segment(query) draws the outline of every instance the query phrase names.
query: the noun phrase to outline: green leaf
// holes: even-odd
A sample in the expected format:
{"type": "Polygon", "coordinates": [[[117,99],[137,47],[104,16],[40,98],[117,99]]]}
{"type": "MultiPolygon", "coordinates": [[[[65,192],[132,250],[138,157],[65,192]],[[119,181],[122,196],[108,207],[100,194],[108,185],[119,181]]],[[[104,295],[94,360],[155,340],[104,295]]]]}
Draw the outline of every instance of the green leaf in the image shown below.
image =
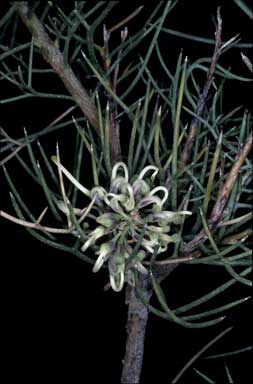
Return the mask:
{"type": "Polygon", "coordinates": [[[234,1],[245,14],[252,20],[253,16],[253,10],[250,8],[248,6],[244,1],[240,0],[234,0],[234,1]]]}
{"type": "Polygon", "coordinates": [[[225,318],[223,317],[217,318],[209,321],[198,323],[191,323],[184,320],[176,315],[175,312],[170,309],[167,304],[166,299],[160,286],[157,282],[152,273],[151,275],[151,280],[154,291],[157,297],[157,298],[166,314],[168,319],[182,326],[190,328],[202,328],[214,325],[220,322],[225,318]]]}

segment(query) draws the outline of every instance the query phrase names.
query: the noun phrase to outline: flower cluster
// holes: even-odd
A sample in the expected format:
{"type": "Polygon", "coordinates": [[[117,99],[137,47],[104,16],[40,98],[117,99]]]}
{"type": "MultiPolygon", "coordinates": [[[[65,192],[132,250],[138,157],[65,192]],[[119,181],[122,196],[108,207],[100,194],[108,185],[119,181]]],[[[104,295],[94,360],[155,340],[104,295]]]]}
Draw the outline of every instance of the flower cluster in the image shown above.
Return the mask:
{"type": "Polygon", "coordinates": [[[134,274],[132,270],[136,269],[141,273],[148,273],[142,262],[149,254],[165,252],[169,243],[180,241],[178,234],[169,235],[171,223],[179,224],[183,215],[192,213],[187,211],[171,212],[162,209],[168,198],[168,192],[165,187],[160,186],[150,189],[150,183],[145,179],[150,172],[150,180],[153,182],[158,172],[158,168],[150,165],[145,167],[134,182],[130,184],[128,170],[126,164],[122,162],[116,163],[112,170],[109,191],[100,186],[95,187],[90,191],[84,188],[55,158],[55,162],[62,171],[79,189],[93,200],[99,214],[96,219],[97,227],[88,234],[88,238],[81,248],[83,252],[93,245],[99,246],[96,252],[98,257],[93,268],[93,272],[97,272],[107,261],[109,271],[110,285],[114,291],[120,291],[126,281],[134,286],[134,274]],[[101,244],[101,238],[105,239],[101,244]]]}

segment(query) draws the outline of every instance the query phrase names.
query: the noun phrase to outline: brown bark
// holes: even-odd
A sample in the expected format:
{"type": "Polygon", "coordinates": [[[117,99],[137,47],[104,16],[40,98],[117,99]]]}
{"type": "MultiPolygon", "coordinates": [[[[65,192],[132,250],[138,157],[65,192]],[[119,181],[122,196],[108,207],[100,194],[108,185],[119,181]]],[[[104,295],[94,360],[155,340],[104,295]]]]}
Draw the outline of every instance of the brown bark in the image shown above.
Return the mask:
{"type": "MultiPolygon", "coordinates": [[[[128,306],[127,335],[126,348],[121,380],[121,384],[137,384],[139,383],[142,366],[144,350],[144,346],[146,327],[148,319],[148,309],[140,300],[137,296],[135,288],[128,286],[126,292],[126,303],[128,306]]],[[[149,302],[152,292],[151,290],[148,290],[148,280],[146,279],[140,278],[140,283],[145,299],[149,302]]]]}
{"type": "MultiPolygon", "coordinates": [[[[210,90],[212,84],[214,79],[214,75],[217,63],[221,53],[221,40],[222,24],[222,20],[220,14],[220,10],[218,7],[217,16],[217,24],[215,36],[215,45],[210,67],[202,93],[200,99],[196,112],[197,116],[201,116],[204,110],[208,96],[209,96],[210,90]]],[[[181,154],[179,166],[181,170],[189,161],[192,148],[193,147],[200,123],[198,117],[194,117],[191,123],[189,133],[185,145],[181,154]]]]}

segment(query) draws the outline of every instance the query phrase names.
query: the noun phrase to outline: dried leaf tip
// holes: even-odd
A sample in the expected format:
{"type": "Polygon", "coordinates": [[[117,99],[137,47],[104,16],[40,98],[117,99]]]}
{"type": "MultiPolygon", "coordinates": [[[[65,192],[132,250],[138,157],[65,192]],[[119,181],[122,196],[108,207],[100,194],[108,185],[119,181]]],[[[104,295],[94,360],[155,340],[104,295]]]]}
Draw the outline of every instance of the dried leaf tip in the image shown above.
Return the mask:
{"type": "Polygon", "coordinates": [[[217,9],[217,20],[219,25],[221,25],[222,22],[221,13],[220,11],[221,9],[220,5],[217,9]]]}
{"type": "Polygon", "coordinates": [[[105,24],[103,24],[103,38],[105,43],[107,43],[110,37],[110,32],[107,28],[105,24]]]}
{"type": "Polygon", "coordinates": [[[128,35],[128,28],[127,25],[124,29],[124,30],[121,31],[121,38],[122,42],[125,41],[128,35]]]}
{"type": "Polygon", "coordinates": [[[85,60],[87,59],[87,56],[86,55],[82,50],[81,53],[85,60]]]}
{"type": "Polygon", "coordinates": [[[249,58],[241,52],[240,51],[241,57],[244,63],[251,72],[253,72],[253,65],[249,58]]]}
{"type": "Polygon", "coordinates": [[[223,136],[223,131],[221,131],[219,137],[218,141],[218,145],[221,145],[223,136]]]}
{"type": "Polygon", "coordinates": [[[60,158],[59,149],[59,144],[57,141],[56,146],[56,154],[58,160],[60,158]]]}
{"type": "Polygon", "coordinates": [[[3,165],[3,170],[6,175],[7,172],[6,167],[3,165]]]}

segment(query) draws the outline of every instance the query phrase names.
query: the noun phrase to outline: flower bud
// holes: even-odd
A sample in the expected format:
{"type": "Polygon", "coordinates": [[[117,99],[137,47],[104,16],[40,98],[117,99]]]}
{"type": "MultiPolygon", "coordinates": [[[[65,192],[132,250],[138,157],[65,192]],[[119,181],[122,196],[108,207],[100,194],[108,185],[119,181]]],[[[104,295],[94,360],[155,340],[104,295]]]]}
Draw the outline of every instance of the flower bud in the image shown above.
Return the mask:
{"type": "Polygon", "coordinates": [[[70,213],[69,209],[66,205],[64,201],[60,200],[57,200],[56,203],[59,210],[68,216],[70,215],[70,213]]]}
{"type": "Polygon", "coordinates": [[[155,177],[157,174],[159,170],[157,167],[150,165],[148,166],[146,166],[141,172],[138,177],[138,179],[143,179],[145,174],[151,170],[153,170],[154,171],[151,176],[152,183],[154,181],[155,177]]]}
{"type": "Polygon", "coordinates": [[[122,191],[122,187],[126,182],[125,178],[121,177],[117,177],[117,178],[112,180],[110,188],[110,193],[116,194],[120,191],[118,190],[122,191]]]}
{"type": "Polygon", "coordinates": [[[96,204],[100,206],[103,205],[103,201],[105,196],[107,192],[106,191],[103,187],[98,186],[91,189],[90,196],[92,200],[96,195],[96,201],[95,199],[96,204]]]}
{"type": "Polygon", "coordinates": [[[105,213],[101,215],[96,219],[96,222],[107,228],[110,228],[117,224],[120,221],[121,217],[119,214],[113,213],[105,213]]]}
{"type": "Polygon", "coordinates": [[[133,288],[135,285],[135,280],[133,271],[130,269],[128,269],[125,273],[125,281],[129,283],[128,284],[132,286],[133,288]]]}
{"type": "Polygon", "coordinates": [[[139,250],[136,255],[135,258],[136,260],[140,262],[144,260],[146,256],[146,254],[144,250],[139,250]]]}
{"type": "MultiPolygon", "coordinates": [[[[140,202],[138,204],[138,208],[140,208],[140,209],[152,204],[154,204],[154,206],[158,206],[160,207],[162,206],[162,202],[160,198],[156,196],[147,196],[140,200],[140,202]]],[[[153,208],[154,210],[154,207],[153,208]]]]}
{"type": "Polygon", "coordinates": [[[122,168],[124,172],[124,180],[127,181],[128,181],[129,174],[128,173],[128,169],[125,163],[121,162],[117,162],[114,166],[112,170],[111,181],[112,182],[118,177],[117,175],[119,167],[120,168],[122,168]]]}
{"type": "Polygon", "coordinates": [[[151,225],[147,226],[147,229],[154,232],[160,233],[164,233],[169,232],[171,227],[169,226],[156,226],[151,225]]]}
{"type": "Polygon", "coordinates": [[[160,212],[154,213],[148,216],[148,221],[151,222],[158,222],[158,225],[163,226],[167,225],[169,223],[180,224],[182,221],[182,215],[191,215],[192,213],[188,211],[181,211],[177,212],[167,211],[164,211],[160,212]]]}
{"type": "Polygon", "coordinates": [[[89,238],[88,239],[84,244],[81,249],[82,253],[83,252],[91,245],[95,243],[97,239],[105,235],[106,229],[104,227],[100,226],[99,225],[96,229],[89,234],[89,238]]]}
{"type": "Polygon", "coordinates": [[[161,240],[166,243],[178,243],[180,241],[180,237],[179,234],[173,234],[172,236],[165,234],[161,234],[160,237],[161,240]]]}
{"type": "Polygon", "coordinates": [[[150,192],[150,188],[148,184],[148,183],[141,179],[136,179],[138,180],[135,180],[132,186],[134,195],[136,197],[141,197],[141,195],[145,196],[146,195],[150,192]]]}
{"type": "Polygon", "coordinates": [[[116,275],[109,274],[110,279],[110,283],[113,290],[117,292],[121,291],[123,287],[124,283],[124,272],[122,271],[116,275]]]}
{"type": "Polygon", "coordinates": [[[112,262],[117,266],[123,265],[125,263],[125,259],[123,255],[114,254],[113,257],[112,262]]]}
{"type": "Polygon", "coordinates": [[[103,243],[100,247],[99,251],[96,253],[100,255],[99,256],[92,270],[95,273],[101,268],[105,261],[109,258],[111,250],[112,250],[111,244],[107,242],[108,243],[103,243]]]}

